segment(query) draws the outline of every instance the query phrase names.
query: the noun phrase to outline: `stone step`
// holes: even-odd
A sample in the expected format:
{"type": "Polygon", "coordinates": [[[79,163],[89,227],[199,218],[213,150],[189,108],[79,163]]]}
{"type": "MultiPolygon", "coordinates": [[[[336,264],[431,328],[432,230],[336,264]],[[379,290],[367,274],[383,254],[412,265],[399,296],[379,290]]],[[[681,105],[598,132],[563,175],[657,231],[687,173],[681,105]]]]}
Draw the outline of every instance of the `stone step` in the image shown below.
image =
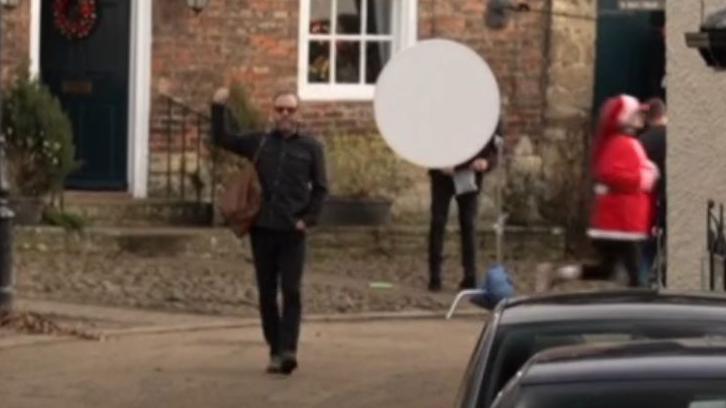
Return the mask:
{"type": "Polygon", "coordinates": [[[211,205],[207,203],[185,202],[162,199],[149,199],[137,200],[125,197],[111,196],[92,196],[88,197],[75,197],[65,200],[65,212],[79,215],[93,227],[135,227],[158,226],[206,226],[211,225],[212,210],[211,205]]]}
{"type": "MultiPolygon", "coordinates": [[[[237,257],[242,253],[249,253],[249,239],[238,240],[231,232],[224,228],[155,227],[136,228],[130,227],[90,227],[81,232],[67,232],[59,227],[15,227],[14,249],[20,257],[39,256],[114,255],[125,254],[146,258],[166,257],[207,259],[237,257]]],[[[396,225],[381,227],[328,227],[311,230],[309,237],[309,247],[318,257],[352,257],[376,254],[387,256],[419,254],[425,259],[428,232],[425,227],[396,225]]],[[[505,234],[504,256],[508,259],[544,259],[559,260],[565,256],[565,238],[561,228],[533,227],[508,227],[505,234]]],[[[483,258],[495,259],[495,238],[493,229],[482,228],[478,232],[480,249],[483,258]]],[[[454,228],[447,230],[446,252],[452,254],[458,253],[458,231],[454,228]]]]}

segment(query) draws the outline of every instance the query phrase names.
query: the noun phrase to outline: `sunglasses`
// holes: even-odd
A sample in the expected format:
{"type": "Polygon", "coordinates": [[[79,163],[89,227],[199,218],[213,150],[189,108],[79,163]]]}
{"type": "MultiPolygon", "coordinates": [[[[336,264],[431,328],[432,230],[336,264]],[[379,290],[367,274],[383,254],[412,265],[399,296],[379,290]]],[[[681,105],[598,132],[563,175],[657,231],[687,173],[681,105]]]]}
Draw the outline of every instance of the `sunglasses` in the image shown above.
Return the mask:
{"type": "Polygon", "coordinates": [[[289,107],[277,106],[274,108],[277,113],[282,114],[286,114],[284,113],[290,114],[294,114],[297,110],[297,108],[295,107],[289,107]]]}

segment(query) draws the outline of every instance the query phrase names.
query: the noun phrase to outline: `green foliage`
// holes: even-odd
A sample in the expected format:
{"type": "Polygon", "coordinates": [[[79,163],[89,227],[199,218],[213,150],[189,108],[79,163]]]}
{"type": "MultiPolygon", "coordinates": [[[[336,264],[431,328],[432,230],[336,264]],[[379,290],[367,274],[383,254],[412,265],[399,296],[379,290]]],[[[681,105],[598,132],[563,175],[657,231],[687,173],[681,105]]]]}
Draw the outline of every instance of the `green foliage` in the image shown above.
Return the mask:
{"type": "Polygon", "coordinates": [[[259,111],[250,103],[247,92],[241,84],[233,84],[230,89],[230,97],[228,105],[237,120],[237,124],[240,129],[248,130],[253,129],[258,129],[263,125],[259,111]]]}
{"type": "Polygon", "coordinates": [[[43,221],[50,225],[61,227],[67,230],[74,231],[81,231],[88,226],[89,222],[81,216],[76,214],[53,210],[48,210],[43,215],[43,221]]]}
{"type": "MultiPolygon", "coordinates": [[[[233,115],[235,120],[230,121],[228,125],[235,131],[260,129],[263,124],[260,113],[253,105],[250,100],[247,92],[243,86],[239,84],[235,84],[230,87],[230,98],[227,105],[233,115]]],[[[217,190],[213,193],[218,194],[230,179],[251,164],[248,160],[237,155],[226,151],[223,149],[210,146],[212,152],[215,165],[213,177],[221,182],[217,184],[217,190]]],[[[199,185],[203,188],[203,184],[198,181],[192,182],[199,185]]]]}
{"type": "Polygon", "coordinates": [[[394,154],[377,134],[368,134],[364,135],[334,135],[326,138],[326,153],[331,181],[331,193],[339,196],[355,198],[380,198],[393,200],[400,192],[411,185],[412,177],[402,160],[394,154]]]}
{"type": "Polygon", "coordinates": [[[44,85],[24,74],[19,76],[12,85],[3,101],[2,108],[3,119],[2,132],[6,138],[11,192],[23,196],[41,196],[62,191],[66,177],[80,166],[75,160],[75,150],[71,122],[63,111],[59,102],[44,85]]]}

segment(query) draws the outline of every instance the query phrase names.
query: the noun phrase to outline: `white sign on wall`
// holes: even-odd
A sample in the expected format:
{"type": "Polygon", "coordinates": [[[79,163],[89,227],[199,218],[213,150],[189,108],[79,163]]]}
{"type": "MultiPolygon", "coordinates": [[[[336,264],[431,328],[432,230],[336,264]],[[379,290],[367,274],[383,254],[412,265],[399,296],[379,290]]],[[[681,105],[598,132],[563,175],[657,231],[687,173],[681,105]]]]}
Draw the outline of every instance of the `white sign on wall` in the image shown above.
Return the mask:
{"type": "Polygon", "coordinates": [[[665,0],[619,0],[618,6],[620,10],[637,10],[654,11],[665,10],[665,0]]]}

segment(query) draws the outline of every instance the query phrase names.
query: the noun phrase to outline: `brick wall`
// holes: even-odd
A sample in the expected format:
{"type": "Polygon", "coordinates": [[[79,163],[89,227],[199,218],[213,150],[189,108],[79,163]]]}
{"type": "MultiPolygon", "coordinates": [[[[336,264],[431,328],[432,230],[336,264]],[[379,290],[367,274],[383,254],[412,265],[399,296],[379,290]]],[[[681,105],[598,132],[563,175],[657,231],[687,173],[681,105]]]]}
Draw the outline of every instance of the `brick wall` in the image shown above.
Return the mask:
{"type": "MultiPolygon", "coordinates": [[[[544,66],[543,41],[546,21],[542,14],[518,14],[510,23],[507,28],[500,30],[490,30],[484,24],[485,0],[464,0],[430,1],[423,0],[419,4],[420,19],[419,28],[419,38],[438,37],[452,39],[468,45],[478,52],[490,65],[499,83],[504,102],[505,123],[510,147],[517,143],[516,138],[522,135],[533,135],[539,133],[544,97],[541,85],[544,66]]],[[[528,3],[535,9],[542,9],[544,0],[535,0],[528,3]]]]}
{"type": "Polygon", "coordinates": [[[30,1],[23,1],[16,9],[10,10],[3,10],[2,26],[2,57],[0,58],[1,76],[3,83],[11,79],[14,74],[17,67],[21,64],[29,62],[29,47],[30,1]]]}
{"type": "MultiPolygon", "coordinates": [[[[206,109],[205,104],[216,87],[234,81],[240,82],[248,89],[255,104],[264,110],[269,106],[271,96],[279,89],[297,89],[298,55],[297,47],[299,6],[297,1],[283,0],[221,0],[212,2],[198,17],[174,0],[156,0],[154,4],[153,91],[167,93],[201,109],[206,109]]],[[[494,32],[484,27],[485,0],[459,0],[433,1],[421,0],[419,4],[419,37],[423,39],[434,37],[450,38],[469,45],[487,59],[500,82],[505,98],[507,121],[512,134],[536,134],[541,125],[543,57],[542,42],[545,20],[541,14],[520,15],[516,23],[504,30],[494,32]]],[[[371,102],[337,103],[306,102],[303,107],[303,114],[310,127],[323,132],[334,126],[341,131],[361,132],[375,128],[371,102]]],[[[541,7],[544,0],[530,1],[533,7],[541,7]]]]}
{"type": "MultiPolygon", "coordinates": [[[[216,87],[237,81],[247,88],[254,104],[264,111],[268,110],[272,94],[281,89],[297,89],[299,2],[287,0],[220,0],[212,2],[198,17],[174,0],[157,0],[154,5],[153,92],[170,94],[201,110],[207,110],[206,104],[216,87]]],[[[521,14],[504,30],[490,30],[483,25],[487,0],[420,0],[419,5],[419,39],[436,37],[452,39],[469,45],[487,60],[499,81],[504,100],[505,124],[508,131],[508,146],[514,147],[520,138],[537,141],[542,131],[545,94],[543,83],[545,72],[544,42],[547,20],[542,13],[521,14]]],[[[345,133],[365,133],[375,130],[371,102],[303,102],[302,111],[306,125],[316,133],[324,134],[333,130],[345,133]]],[[[158,154],[166,144],[160,139],[164,115],[159,104],[154,102],[152,120],[152,145],[159,150],[151,155],[156,168],[163,167],[164,158],[158,154]]],[[[402,200],[420,204],[417,211],[426,211],[419,197],[425,193],[425,188],[415,189],[416,200],[402,200]]],[[[547,0],[531,0],[530,5],[536,9],[543,9],[547,0]]]]}

